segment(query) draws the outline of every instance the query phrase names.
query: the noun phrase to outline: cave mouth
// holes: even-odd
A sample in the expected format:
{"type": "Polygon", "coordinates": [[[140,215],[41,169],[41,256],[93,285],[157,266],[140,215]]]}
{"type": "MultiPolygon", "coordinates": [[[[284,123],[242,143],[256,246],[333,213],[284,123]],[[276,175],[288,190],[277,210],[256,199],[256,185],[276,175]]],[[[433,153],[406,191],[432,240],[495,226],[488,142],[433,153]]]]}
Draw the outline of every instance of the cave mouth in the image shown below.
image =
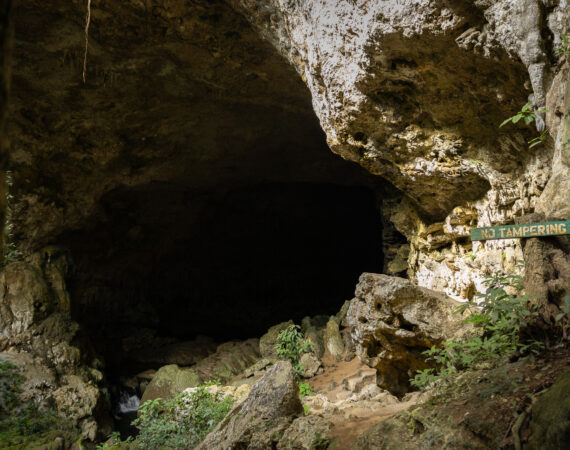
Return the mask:
{"type": "Polygon", "coordinates": [[[147,13],[118,2],[98,5],[89,41],[100,49],[90,53],[87,82],[82,84],[75,67],[58,62],[75,52],[67,34],[57,31],[65,25],[83,38],[83,13],[73,3],[58,1],[59,7],[44,11],[22,5],[18,13],[29,25],[19,32],[18,51],[37,62],[54,81],[39,80],[22,60],[16,66],[18,104],[35,106],[15,108],[14,127],[15,144],[32,160],[43,170],[35,172],[23,163],[16,167],[22,195],[31,190],[38,199],[26,212],[36,226],[30,248],[55,243],[68,248],[76,266],[69,281],[72,314],[104,361],[107,376],[121,376],[171,363],[160,358],[163,347],[205,336],[216,342],[262,336],[271,326],[290,319],[299,323],[304,316],[337,314],[344,301],[351,298],[360,272],[382,270],[382,223],[377,205],[387,182],[332,154],[312,105],[310,91],[290,63],[226,2],[189,2],[181,11],[170,4],[147,13]],[[57,210],[48,227],[42,223],[42,207],[57,210]],[[38,34],[50,36],[48,54],[37,45],[38,34]],[[38,92],[44,93],[49,108],[37,105],[38,92]],[[115,27],[107,21],[118,18],[115,27]]]}
{"type": "Polygon", "coordinates": [[[191,340],[204,335],[218,343],[261,336],[273,325],[288,320],[300,323],[304,316],[335,315],[345,300],[352,298],[358,276],[364,271],[378,272],[382,269],[381,225],[375,191],[366,186],[346,186],[330,183],[264,182],[219,190],[190,191],[168,183],[154,183],[134,188],[120,188],[109,193],[102,199],[105,221],[94,224],[90,229],[67,233],[62,239],[75,255],[77,268],[70,282],[74,318],[85,327],[98,352],[105,358],[108,374],[122,375],[156,367],[158,359],[137,361],[137,350],[142,347],[191,340]]]}

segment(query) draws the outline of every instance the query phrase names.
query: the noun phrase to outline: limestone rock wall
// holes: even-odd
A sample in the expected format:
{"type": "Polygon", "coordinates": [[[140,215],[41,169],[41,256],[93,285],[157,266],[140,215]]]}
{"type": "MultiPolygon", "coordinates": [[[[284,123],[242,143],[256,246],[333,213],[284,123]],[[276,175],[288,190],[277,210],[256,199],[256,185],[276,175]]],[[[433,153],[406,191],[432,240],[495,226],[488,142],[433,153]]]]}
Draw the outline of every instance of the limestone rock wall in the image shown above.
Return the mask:
{"type": "Polygon", "coordinates": [[[109,432],[111,420],[108,414],[109,405],[104,395],[102,365],[89,350],[88,340],[82,335],[78,324],[71,320],[69,296],[66,289],[65,280],[71,262],[64,251],[55,247],[49,247],[30,256],[26,261],[9,264],[0,273],[0,360],[9,361],[17,366],[26,379],[22,395],[28,400],[34,400],[42,407],[54,408],[77,425],[83,438],[92,440],[109,432]]]}
{"type": "Polygon", "coordinates": [[[314,106],[332,151],[389,180],[406,195],[389,217],[411,245],[408,261],[410,276],[421,285],[443,291],[457,298],[467,298],[480,282],[484,271],[501,267],[513,271],[522,252],[515,242],[492,242],[471,247],[467,238],[470,227],[510,223],[517,216],[547,207],[550,217],[567,216],[568,200],[567,190],[558,191],[568,167],[563,156],[559,122],[565,111],[560,107],[567,80],[567,62],[553,53],[568,25],[569,8],[566,2],[533,0],[469,1],[458,0],[358,1],[231,0],[233,5],[292,63],[311,91],[314,106]],[[535,129],[519,127],[497,128],[504,119],[515,114],[528,99],[538,108],[549,107],[545,119],[551,137],[542,145],[529,149],[527,141],[539,134],[535,129]],[[555,173],[542,201],[541,196],[554,168],[555,173]]]}

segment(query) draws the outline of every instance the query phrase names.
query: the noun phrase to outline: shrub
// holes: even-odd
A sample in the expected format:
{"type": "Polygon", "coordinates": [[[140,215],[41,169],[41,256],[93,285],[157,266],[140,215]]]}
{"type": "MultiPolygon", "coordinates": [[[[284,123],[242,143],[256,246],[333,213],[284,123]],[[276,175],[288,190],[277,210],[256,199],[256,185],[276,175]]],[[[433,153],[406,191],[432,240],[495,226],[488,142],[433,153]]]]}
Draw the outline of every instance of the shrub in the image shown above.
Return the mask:
{"type": "Polygon", "coordinates": [[[233,398],[228,396],[222,399],[220,395],[211,393],[202,385],[195,391],[190,394],[182,393],[171,400],[156,399],[145,402],[140,408],[140,415],[133,423],[139,428],[140,432],[136,441],[140,448],[149,449],[155,449],[167,447],[174,448],[192,448],[199,444],[206,436],[225,416],[233,406],[233,398]]]}
{"type": "Polygon", "coordinates": [[[278,338],[278,342],[275,346],[279,358],[289,360],[292,364],[298,378],[303,369],[299,362],[302,355],[310,351],[314,350],[314,346],[309,340],[305,339],[298,325],[290,325],[289,327],[279,333],[278,338]]]}
{"type": "Polygon", "coordinates": [[[40,409],[35,401],[22,402],[19,395],[22,391],[22,385],[25,379],[14,364],[6,361],[0,361],[0,446],[5,447],[15,446],[22,448],[32,441],[38,441],[51,431],[65,432],[72,431],[71,425],[58,417],[57,412],[53,409],[40,409]]]}
{"type": "Polygon", "coordinates": [[[541,133],[540,135],[528,141],[529,149],[545,141],[549,135],[549,131],[545,128],[544,119],[539,115],[548,111],[544,110],[533,110],[532,103],[528,101],[521,109],[518,113],[513,116],[508,118],[501,123],[499,129],[510,122],[515,124],[522,120],[526,125],[530,125],[534,121],[536,122],[537,128],[541,133]]]}
{"type": "Polygon", "coordinates": [[[434,361],[439,370],[431,368],[418,371],[414,378],[410,380],[412,385],[422,388],[439,379],[445,378],[461,370],[474,368],[482,363],[495,361],[518,352],[522,353],[538,353],[543,347],[543,343],[536,341],[525,342],[520,339],[521,330],[529,324],[536,315],[536,312],[527,308],[528,299],[527,295],[520,295],[523,289],[522,278],[517,275],[506,275],[499,271],[486,278],[484,282],[487,287],[485,294],[475,294],[483,299],[479,305],[472,301],[466,302],[456,312],[461,313],[467,310],[474,311],[464,322],[473,324],[481,333],[466,340],[458,341],[453,340],[445,342],[442,348],[434,346],[422,353],[428,356],[428,360],[434,361]],[[516,294],[512,295],[507,292],[515,290],[516,294]]]}

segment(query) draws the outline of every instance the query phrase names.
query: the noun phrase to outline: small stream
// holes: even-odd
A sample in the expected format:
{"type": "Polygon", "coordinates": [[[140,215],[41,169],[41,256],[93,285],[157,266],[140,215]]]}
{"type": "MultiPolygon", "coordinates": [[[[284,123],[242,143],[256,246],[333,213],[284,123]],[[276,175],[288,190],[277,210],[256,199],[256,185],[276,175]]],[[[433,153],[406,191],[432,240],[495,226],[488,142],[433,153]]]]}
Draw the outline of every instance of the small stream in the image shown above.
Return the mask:
{"type": "Polygon", "coordinates": [[[115,429],[121,433],[121,439],[125,439],[131,436],[135,437],[138,431],[132,424],[132,421],[137,418],[137,413],[140,403],[140,398],[135,389],[124,387],[120,387],[118,400],[113,411],[113,415],[115,422],[115,429]]]}

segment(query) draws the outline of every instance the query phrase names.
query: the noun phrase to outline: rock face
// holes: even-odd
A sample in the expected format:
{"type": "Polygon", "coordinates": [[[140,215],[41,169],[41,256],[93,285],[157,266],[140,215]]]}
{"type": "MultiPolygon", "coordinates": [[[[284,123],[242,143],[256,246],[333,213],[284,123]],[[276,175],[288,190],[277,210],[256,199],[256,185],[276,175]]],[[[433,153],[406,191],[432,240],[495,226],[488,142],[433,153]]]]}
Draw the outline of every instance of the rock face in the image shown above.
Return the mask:
{"type": "Polygon", "coordinates": [[[30,256],[25,262],[18,262],[7,265],[0,274],[2,287],[0,291],[0,358],[16,364],[26,379],[22,399],[36,401],[40,407],[54,407],[79,427],[83,438],[93,440],[99,433],[108,434],[110,419],[104,409],[109,408],[101,392],[103,377],[101,364],[90,351],[77,323],[70,319],[70,304],[65,281],[71,263],[66,252],[56,247],[48,247],[30,256]]]}
{"type": "Polygon", "coordinates": [[[278,361],[263,378],[254,385],[247,399],[231,411],[226,417],[206,438],[197,448],[203,450],[229,448],[265,449],[270,448],[279,441],[279,438],[297,416],[301,415],[302,409],[297,386],[294,380],[294,369],[288,361],[278,361]]]}
{"type": "Polygon", "coordinates": [[[348,312],[347,317],[357,354],[362,361],[377,370],[377,382],[379,386],[400,396],[409,390],[409,379],[419,370],[429,367],[422,352],[433,345],[437,345],[452,337],[458,337],[467,331],[459,316],[453,314],[459,303],[440,293],[416,286],[408,280],[384,275],[366,273],[361,276],[348,312]]]}
{"type": "Polygon", "coordinates": [[[509,242],[469,245],[462,241],[472,227],[506,223],[537,208],[553,218],[567,218],[570,205],[566,187],[568,168],[568,135],[559,124],[566,113],[563,97],[567,91],[568,65],[552,53],[568,30],[568,6],[563,2],[550,2],[547,9],[540,0],[456,1],[407,0],[395,3],[315,0],[301,3],[252,0],[232,0],[254,26],[292,63],[311,91],[314,106],[332,151],[388,179],[406,195],[398,210],[412,208],[417,219],[411,228],[392,214],[386,215],[410,243],[410,249],[394,249],[389,269],[395,274],[407,269],[420,285],[448,293],[456,298],[467,298],[480,283],[488,262],[483,249],[498,257],[506,251],[509,265],[520,258],[520,248],[509,242]],[[552,137],[542,146],[529,151],[527,141],[539,133],[529,128],[497,128],[504,119],[514,115],[529,98],[540,108],[547,104],[546,124],[552,137]],[[464,260],[471,250],[477,257],[470,263],[464,260]]]}

